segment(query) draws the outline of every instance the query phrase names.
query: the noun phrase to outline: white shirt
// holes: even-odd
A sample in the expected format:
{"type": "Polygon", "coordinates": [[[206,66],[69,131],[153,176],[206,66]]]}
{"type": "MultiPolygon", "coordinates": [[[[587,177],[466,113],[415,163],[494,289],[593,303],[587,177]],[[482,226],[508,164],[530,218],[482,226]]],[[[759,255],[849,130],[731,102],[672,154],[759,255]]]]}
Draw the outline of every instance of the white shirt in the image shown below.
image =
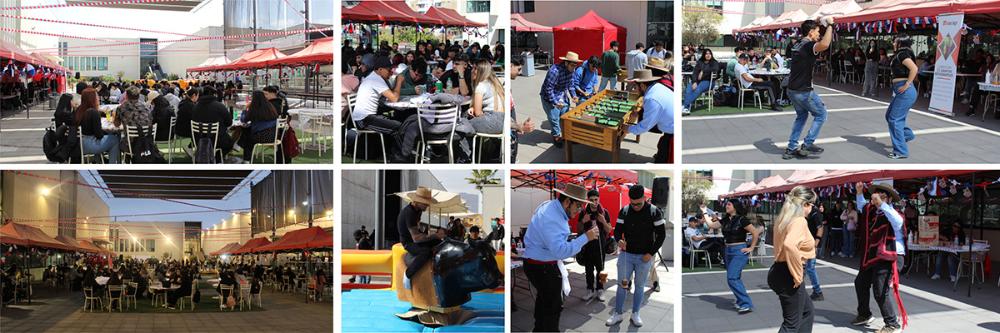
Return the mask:
{"type": "Polygon", "coordinates": [[[735,69],[736,75],[741,83],[742,88],[749,88],[752,82],[745,79],[743,75],[745,73],[752,78],[752,76],[749,72],[748,68],[744,65],[737,63],[735,69]]]}
{"type": "Polygon", "coordinates": [[[376,114],[380,98],[383,92],[389,89],[387,82],[374,71],[365,77],[359,86],[357,92],[357,101],[354,109],[352,113],[352,119],[356,121],[360,121],[370,115],[376,114]]]}
{"type": "Polygon", "coordinates": [[[700,240],[694,240],[693,237],[696,236],[701,236],[701,231],[697,228],[693,228],[687,227],[684,232],[685,236],[696,250],[697,250],[704,241],[704,239],[700,240]]]}
{"type": "Polygon", "coordinates": [[[667,51],[664,47],[664,49],[660,51],[656,51],[656,49],[654,48],[650,48],[647,52],[648,57],[653,57],[663,59],[666,57],[666,51],[667,51]]]}
{"type": "Polygon", "coordinates": [[[489,84],[488,81],[484,80],[476,85],[475,90],[475,94],[479,94],[482,95],[482,112],[490,112],[495,111],[494,102],[494,93],[492,85],[489,84]]]}
{"type": "Polygon", "coordinates": [[[627,78],[633,78],[633,74],[635,70],[639,69],[643,69],[647,63],[647,55],[640,50],[634,49],[626,54],[626,60],[627,78]]]}
{"type": "Polygon", "coordinates": [[[778,64],[778,68],[780,69],[784,68],[784,61],[783,57],[779,54],[778,53],[774,53],[773,58],[777,63],[778,64]]]}

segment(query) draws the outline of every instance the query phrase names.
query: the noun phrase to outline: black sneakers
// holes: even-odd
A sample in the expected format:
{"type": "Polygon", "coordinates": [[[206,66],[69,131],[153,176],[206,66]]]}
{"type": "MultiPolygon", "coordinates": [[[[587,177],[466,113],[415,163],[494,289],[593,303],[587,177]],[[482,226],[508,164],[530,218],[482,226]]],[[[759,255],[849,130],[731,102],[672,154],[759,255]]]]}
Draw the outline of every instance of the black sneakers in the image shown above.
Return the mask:
{"type": "Polygon", "coordinates": [[[812,293],[811,297],[810,295],[811,300],[816,301],[823,301],[824,299],[824,297],[822,293],[812,293]]]}
{"type": "Polygon", "coordinates": [[[865,316],[858,315],[852,322],[851,324],[855,326],[866,326],[872,322],[873,321],[873,317],[871,315],[865,316]]]}
{"type": "Polygon", "coordinates": [[[782,156],[783,159],[786,160],[797,158],[801,159],[803,158],[807,158],[809,154],[805,151],[801,149],[789,150],[791,149],[786,149],[782,156]]]}
{"type": "Polygon", "coordinates": [[[806,145],[804,144],[801,148],[801,149],[814,154],[819,154],[823,152],[824,150],[823,148],[819,147],[814,144],[810,144],[806,145]]]}

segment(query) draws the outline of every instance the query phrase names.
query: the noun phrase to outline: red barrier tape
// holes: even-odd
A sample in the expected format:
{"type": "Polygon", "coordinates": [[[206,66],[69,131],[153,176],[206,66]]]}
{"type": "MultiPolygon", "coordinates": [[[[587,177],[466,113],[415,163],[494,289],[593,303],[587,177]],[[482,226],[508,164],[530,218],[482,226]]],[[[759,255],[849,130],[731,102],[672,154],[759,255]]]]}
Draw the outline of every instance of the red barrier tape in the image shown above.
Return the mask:
{"type": "Polygon", "coordinates": [[[25,6],[20,6],[2,7],[0,10],[4,11],[25,10],[48,9],[62,8],[83,7],[99,7],[113,5],[153,3],[175,2],[177,0],[113,0],[111,1],[66,4],[43,5],[25,6]]]}

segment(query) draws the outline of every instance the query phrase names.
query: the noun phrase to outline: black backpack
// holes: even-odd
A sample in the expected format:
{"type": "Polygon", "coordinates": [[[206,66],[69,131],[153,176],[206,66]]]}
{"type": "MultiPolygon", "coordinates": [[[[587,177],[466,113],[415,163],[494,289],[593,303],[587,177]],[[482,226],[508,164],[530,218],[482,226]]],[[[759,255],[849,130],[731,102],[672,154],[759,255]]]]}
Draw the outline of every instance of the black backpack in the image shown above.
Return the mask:
{"type": "Polygon", "coordinates": [[[161,164],[166,162],[155,143],[155,141],[152,133],[145,133],[140,130],[140,136],[130,141],[132,154],[131,161],[134,164],[161,164]]]}
{"type": "Polygon", "coordinates": [[[79,139],[74,135],[70,135],[70,126],[65,124],[55,128],[51,127],[47,128],[43,137],[43,151],[50,162],[61,163],[65,163],[70,161],[75,158],[79,159],[79,139]]]}
{"type": "Polygon", "coordinates": [[[196,144],[195,163],[200,164],[216,164],[215,156],[213,148],[213,142],[211,138],[207,137],[201,137],[196,139],[196,144]]]}

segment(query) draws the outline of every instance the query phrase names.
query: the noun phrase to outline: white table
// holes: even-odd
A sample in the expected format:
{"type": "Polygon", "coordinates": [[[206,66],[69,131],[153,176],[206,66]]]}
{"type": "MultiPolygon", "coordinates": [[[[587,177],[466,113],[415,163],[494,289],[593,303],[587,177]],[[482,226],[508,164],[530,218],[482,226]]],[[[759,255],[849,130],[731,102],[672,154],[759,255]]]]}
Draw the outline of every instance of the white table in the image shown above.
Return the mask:
{"type": "MultiPolygon", "coordinates": [[[[414,109],[419,108],[420,104],[410,101],[414,98],[419,96],[413,95],[411,96],[402,96],[399,101],[395,102],[386,102],[385,105],[391,108],[399,110],[402,109],[414,109]]],[[[460,105],[465,106],[471,105],[471,97],[463,96],[463,101],[460,105]]]]}
{"type": "Polygon", "coordinates": [[[99,106],[99,110],[103,112],[110,112],[115,110],[121,105],[119,104],[107,104],[99,106]]]}
{"type": "Polygon", "coordinates": [[[775,70],[766,70],[758,69],[748,72],[752,75],[757,76],[781,76],[790,75],[790,69],[783,68],[775,70]]]}
{"type": "Polygon", "coordinates": [[[107,283],[110,279],[110,277],[106,277],[100,276],[102,277],[96,277],[95,280],[98,284],[103,286],[107,284],[107,283]]]}
{"type": "Polygon", "coordinates": [[[104,132],[109,133],[117,133],[122,132],[123,128],[119,126],[117,126],[106,118],[102,116],[101,121],[101,127],[104,132]]]}
{"type": "MultiPolygon", "coordinates": [[[[946,246],[936,245],[926,245],[911,243],[907,247],[912,251],[937,251],[946,252],[957,255],[957,254],[970,252],[970,248],[969,244],[956,246],[950,245],[946,246]]],[[[978,244],[974,243],[971,248],[971,252],[978,253],[988,252],[990,250],[990,246],[983,244],[978,244]]]]}
{"type": "Polygon", "coordinates": [[[996,92],[1000,92],[1000,84],[996,84],[981,82],[978,83],[980,91],[996,92]]]}

